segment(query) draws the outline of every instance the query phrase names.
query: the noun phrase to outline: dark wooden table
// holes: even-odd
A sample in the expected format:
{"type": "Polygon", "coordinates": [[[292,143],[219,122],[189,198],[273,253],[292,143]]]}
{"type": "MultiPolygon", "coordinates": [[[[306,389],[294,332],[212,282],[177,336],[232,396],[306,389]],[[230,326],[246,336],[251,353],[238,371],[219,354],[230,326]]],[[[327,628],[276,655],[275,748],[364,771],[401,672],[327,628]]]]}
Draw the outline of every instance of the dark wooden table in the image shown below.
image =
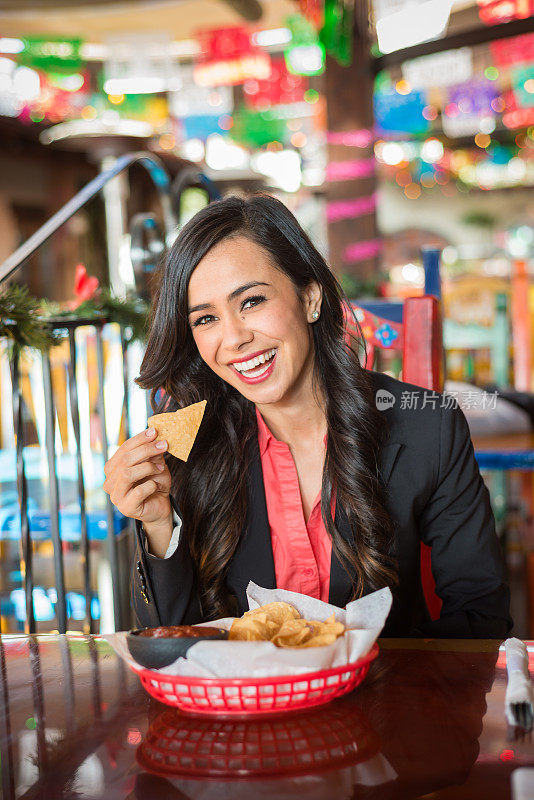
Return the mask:
{"type": "Polygon", "coordinates": [[[503,653],[495,641],[381,640],[381,651],[364,683],[355,692],[315,711],[245,722],[187,717],[150,699],[131,670],[120,662],[105,640],[89,637],[44,635],[37,637],[3,637],[1,648],[0,726],[3,797],[59,800],[89,798],[155,800],[248,800],[261,799],[348,800],[431,797],[435,800],[506,800],[510,798],[511,772],[521,766],[534,766],[533,741],[515,739],[507,728],[503,712],[506,677],[503,653]],[[148,772],[139,762],[156,761],[158,748],[176,774],[160,776],[148,772]],[[240,778],[236,773],[244,768],[252,774],[240,778]]]}

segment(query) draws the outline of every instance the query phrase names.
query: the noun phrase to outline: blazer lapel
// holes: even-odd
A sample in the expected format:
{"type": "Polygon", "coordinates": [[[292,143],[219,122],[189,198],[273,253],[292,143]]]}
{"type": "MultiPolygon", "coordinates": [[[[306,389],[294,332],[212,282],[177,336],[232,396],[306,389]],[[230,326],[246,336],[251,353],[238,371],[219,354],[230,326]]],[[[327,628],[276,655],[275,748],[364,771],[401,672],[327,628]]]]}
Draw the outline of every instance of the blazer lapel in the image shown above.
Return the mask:
{"type": "MultiPolygon", "coordinates": [[[[351,577],[342,565],[334,552],[332,550],[329,596],[329,603],[343,608],[349,600],[352,589],[351,577]]],[[[379,461],[379,471],[383,486],[387,484],[399,452],[403,445],[395,441],[382,444],[379,461]]],[[[354,547],[354,538],[345,509],[336,501],[335,524],[337,529],[348,544],[354,547]]]]}

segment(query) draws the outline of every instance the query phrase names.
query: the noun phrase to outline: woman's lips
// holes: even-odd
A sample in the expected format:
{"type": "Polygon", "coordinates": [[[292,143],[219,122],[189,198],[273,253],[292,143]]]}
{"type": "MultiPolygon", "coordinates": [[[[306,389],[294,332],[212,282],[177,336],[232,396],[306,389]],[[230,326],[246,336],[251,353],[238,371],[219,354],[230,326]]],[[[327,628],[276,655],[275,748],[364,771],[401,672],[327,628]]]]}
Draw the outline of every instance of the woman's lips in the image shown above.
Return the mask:
{"type": "MultiPolygon", "coordinates": [[[[263,367],[268,367],[260,374],[255,376],[249,377],[240,372],[232,366],[233,371],[235,372],[242,381],[248,384],[256,384],[265,381],[271,374],[274,368],[274,366],[277,356],[277,352],[267,364],[261,365],[263,367]]],[[[256,368],[260,370],[260,367],[256,368]]]]}

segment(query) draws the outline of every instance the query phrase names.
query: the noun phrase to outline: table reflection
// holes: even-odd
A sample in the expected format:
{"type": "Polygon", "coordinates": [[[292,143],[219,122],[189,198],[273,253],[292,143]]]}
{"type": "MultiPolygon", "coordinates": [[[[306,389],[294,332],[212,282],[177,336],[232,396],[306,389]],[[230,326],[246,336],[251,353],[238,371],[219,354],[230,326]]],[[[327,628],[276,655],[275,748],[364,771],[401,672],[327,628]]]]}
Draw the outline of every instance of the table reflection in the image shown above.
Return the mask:
{"type": "MultiPolygon", "coordinates": [[[[457,651],[411,643],[385,644],[363,684],[353,693],[312,711],[240,720],[189,716],[150,699],[141,687],[137,676],[123,665],[104,641],[86,637],[43,637],[20,637],[1,646],[1,752],[3,796],[8,800],[24,798],[134,800],[182,799],[201,800],[239,800],[259,797],[283,800],[303,795],[308,800],[413,798],[461,785],[478,773],[479,739],[486,710],[486,693],[492,689],[498,652],[497,643],[484,653],[463,644],[457,651]]],[[[508,778],[507,766],[491,762],[503,780],[508,778]]],[[[470,797],[501,797],[490,793],[470,797]]],[[[490,775],[491,769],[484,766],[483,775],[490,775]]]]}

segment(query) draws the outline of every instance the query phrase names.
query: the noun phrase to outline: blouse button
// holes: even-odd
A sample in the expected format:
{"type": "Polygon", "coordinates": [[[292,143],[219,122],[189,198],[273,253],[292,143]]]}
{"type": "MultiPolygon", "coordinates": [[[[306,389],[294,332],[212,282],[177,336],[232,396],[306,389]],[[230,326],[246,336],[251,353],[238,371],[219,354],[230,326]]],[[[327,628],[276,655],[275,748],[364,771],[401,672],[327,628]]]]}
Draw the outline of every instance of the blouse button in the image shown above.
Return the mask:
{"type": "Polygon", "coordinates": [[[304,575],[308,576],[312,576],[316,573],[315,572],[312,568],[305,568],[304,571],[304,575]]]}

